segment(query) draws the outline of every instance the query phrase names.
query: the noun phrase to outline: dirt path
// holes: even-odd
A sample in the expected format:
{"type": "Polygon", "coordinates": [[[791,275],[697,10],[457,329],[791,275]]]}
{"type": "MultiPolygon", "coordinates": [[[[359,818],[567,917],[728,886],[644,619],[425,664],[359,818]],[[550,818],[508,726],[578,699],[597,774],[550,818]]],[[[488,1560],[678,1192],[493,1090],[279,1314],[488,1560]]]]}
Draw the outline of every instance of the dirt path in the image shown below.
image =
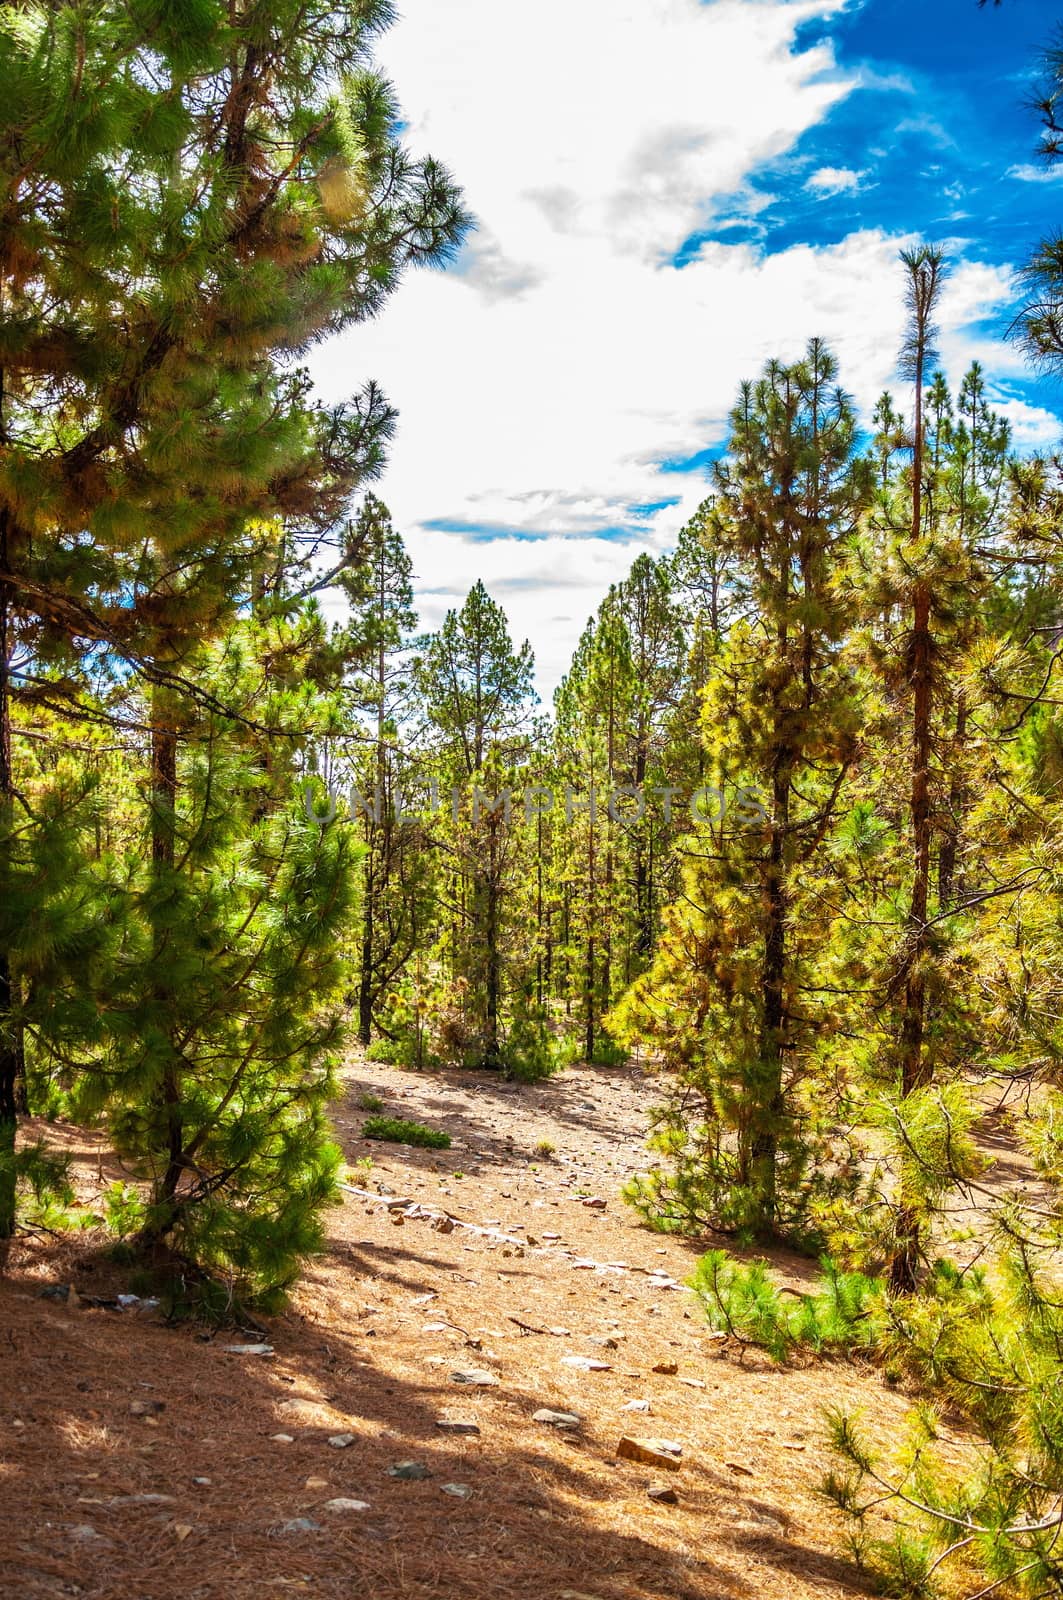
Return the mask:
{"type": "MultiPolygon", "coordinates": [[[[518,1596],[612,1600],[712,1600],[724,1596],[801,1597],[859,1592],[860,1576],[834,1553],[832,1525],[817,1491],[825,1465],[820,1411],[827,1402],[863,1405],[881,1441],[895,1431],[906,1405],[871,1376],[843,1364],[781,1374],[754,1357],[739,1365],[714,1342],[683,1283],[697,1251],[650,1233],[618,1199],[620,1182],[638,1167],[652,1085],[633,1072],[574,1070],[545,1085],[520,1088],[475,1075],[417,1076],[357,1061],[336,1120],[352,1163],[369,1154],[374,1162],[332,1217],[329,1253],[308,1274],[289,1313],[269,1326],[270,1357],[226,1352],[235,1339],[164,1327],[153,1315],[71,1307],[38,1297],[41,1281],[57,1276],[55,1255],[26,1256],[0,1288],[0,1499],[7,1531],[0,1552],[0,1591],[17,1596],[85,1595],[105,1600],[238,1600],[303,1593],[348,1599],[505,1600],[518,1596]],[[363,1096],[378,1095],[388,1113],[419,1119],[452,1133],[450,1151],[426,1151],[362,1142],[363,1096]],[[680,1445],[680,1470],[666,1471],[615,1456],[622,1434],[680,1445]],[[543,1407],[579,1417],[570,1429],[534,1419],[543,1407]],[[416,1480],[388,1472],[412,1461],[429,1474],[416,1480]],[[651,1483],[675,1489],[675,1505],[650,1498],[651,1483]],[[474,1225],[440,1232],[442,1212],[474,1225]],[[453,1373],[478,1372],[493,1382],[460,1384],[453,1373]]],[[[65,1269],[84,1292],[96,1284],[86,1257],[65,1269]]]]}

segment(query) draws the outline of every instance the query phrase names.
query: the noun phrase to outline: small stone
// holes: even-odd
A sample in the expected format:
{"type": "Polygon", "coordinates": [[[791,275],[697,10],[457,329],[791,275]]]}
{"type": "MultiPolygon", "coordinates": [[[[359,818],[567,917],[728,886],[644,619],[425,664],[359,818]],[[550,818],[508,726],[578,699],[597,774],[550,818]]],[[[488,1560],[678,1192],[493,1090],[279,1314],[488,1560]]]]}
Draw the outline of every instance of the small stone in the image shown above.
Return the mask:
{"type": "Polygon", "coordinates": [[[471,1386],[484,1387],[498,1386],[500,1380],[496,1374],[485,1369],[453,1370],[450,1375],[452,1382],[471,1386]]]}
{"type": "Polygon", "coordinates": [[[481,1431],[479,1424],[471,1419],[461,1419],[437,1418],[435,1426],[445,1432],[458,1435],[479,1435],[481,1431]]]}
{"type": "Polygon", "coordinates": [[[653,1365],[652,1370],[655,1374],[673,1376],[678,1373],[678,1366],[676,1362],[672,1361],[663,1361],[653,1365]]]}
{"type": "Polygon", "coordinates": [[[321,1411],[325,1403],[298,1396],[279,1403],[278,1411],[289,1417],[303,1418],[309,1421],[319,1420],[321,1411]]]}
{"type": "Polygon", "coordinates": [[[651,1484],[647,1489],[648,1498],[653,1501],[666,1504],[678,1504],[678,1494],[672,1486],[665,1484],[651,1484]]]}
{"type": "Polygon", "coordinates": [[[430,1469],[423,1463],[417,1461],[409,1460],[396,1463],[388,1468],[388,1475],[394,1478],[406,1481],[420,1481],[431,1477],[430,1469]]]}
{"type": "Polygon", "coordinates": [[[271,1356],[274,1352],[272,1346],[266,1343],[254,1343],[250,1344],[229,1345],[222,1347],[226,1353],[248,1356],[271,1356]]]}
{"type": "Polygon", "coordinates": [[[422,1332],[426,1334],[434,1334],[448,1331],[449,1324],[442,1322],[432,1322],[424,1325],[422,1332]]]}
{"type": "Polygon", "coordinates": [[[286,1444],[290,1444],[294,1442],[294,1437],[288,1434],[282,1432],[270,1436],[272,1441],[286,1444]]]}
{"type": "Polygon", "coordinates": [[[735,1474],[752,1478],[754,1475],[753,1471],[741,1463],[730,1461],[724,1463],[730,1471],[735,1474]]]}
{"type": "Polygon", "coordinates": [[[432,1224],[433,1230],[444,1235],[452,1233],[455,1228],[455,1223],[449,1216],[440,1216],[435,1219],[432,1224]]]}
{"type": "Polygon", "coordinates": [[[328,1479],[318,1476],[311,1476],[306,1479],[304,1487],[309,1491],[314,1491],[323,1489],[327,1489],[330,1485],[328,1479]]]}
{"type": "Polygon", "coordinates": [[[443,1492],[453,1497],[465,1500],[471,1498],[473,1493],[472,1487],[468,1485],[460,1483],[448,1483],[440,1486],[443,1492]]]}
{"type": "Polygon", "coordinates": [[[134,1400],[129,1403],[129,1413],[134,1416],[141,1417],[150,1416],[162,1412],[165,1408],[165,1402],[154,1400],[134,1400]]]}
{"type": "Polygon", "coordinates": [[[178,1523],[173,1524],[173,1531],[176,1538],[179,1542],[184,1542],[193,1531],[193,1526],[188,1524],[178,1523]]]}
{"type": "Polygon", "coordinates": [[[96,1541],[107,1542],[91,1524],[74,1524],[69,1526],[68,1530],[71,1538],[78,1542],[92,1542],[96,1541]]]}
{"type": "Polygon", "coordinates": [[[546,1408],[541,1408],[533,1413],[533,1420],[540,1423],[562,1429],[575,1428],[580,1426],[582,1419],[577,1415],[573,1413],[546,1408]]]}
{"type": "Polygon", "coordinates": [[[72,1294],[76,1293],[72,1285],[62,1284],[55,1284],[47,1286],[39,1291],[38,1298],[64,1303],[68,1302],[72,1294]]]}
{"type": "Polygon", "coordinates": [[[649,1400],[645,1399],[632,1399],[624,1404],[621,1409],[628,1412],[647,1413],[651,1412],[651,1405],[649,1400]]]}
{"type": "Polygon", "coordinates": [[[386,1201],[386,1209],[391,1212],[405,1208],[411,1205],[412,1201],[409,1197],[403,1198],[397,1197],[386,1201]]]}
{"type": "Polygon", "coordinates": [[[587,1208],[598,1211],[604,1211],[607,1207],[607,1201],[601,1197],[591,1197],[583,1200],[582,1204],[587,1208]]]}
{"type": "Polygon", "coordinates": [[[279,1525],[277,1532],[284,1535],[300,1534],[315,1531],[320,1531],[321,1524],[308,1517],[298,1517],[285,1522],[279,1525]]]}
{"type": "Polygon", "coordinates": [[[325,1503],[324,1509],[330,1512],[339,1514],[346,1513],[359,1513],[370,1509],[369,1503],[358,1499],[340,1496],[332,1498],[325,1503]]]}
{"type": "Polygon", "coordinates": [[[584,1371],[597,1372],[611,1371],[612,1369],[609,1363],[582,1356],[572,1356],[562,1357],[562,1364],[584,1371]]]}
{"type": "Polygon", "coordinates": [[[595,1270],[597,1265],[594,1260],[585,1258],[580,1258],[572,1261],[571,1263],[573,1270],[595,1270]]]}
{"type": "Polygon", "coordinates": [[[142,1493],[113,1497],[111,1503],[115,1505],[167,1505],[176,1504],[176,1497],[163,1493],[142,1493]]]}
{"type": "Polygon", "coordinates": [[[213,1481],[211,1477],[207,1476],[195,1476],[192,1480],[193,1485],[199,1487],[203,1487],[212,1485],[213,1481]]]}
{"type": "Polygon", "coordinates": [[[688,1377],[683,1377],[679,1379],[685,1386],[701,1390],[705,1390],[708,1386],[702,1380],[688,1377]]]}
{"type": "Polygon", "coordinates": [[[355,1435],[349,1433],[342,1433],[328,1437],[328,1444],[333,1448],[338,1450],[350,1448],[356,1441],[355,1435]]]}
{"type": "Polygon", "coordinates": [[[390,1215],[389,1221],[395,1226],[404,1226],[405,1222],[405,1216],[400,1212],[395,1212],[390,1215]]]}
{"type": "Polygon", "coordinates": [[[668,1441],[652,1440],[640,1440],[624,1435],[619,1442],[616,1453],[619,1458],[628,1459],[670,1471],[679,1471],[681,1464],[674,1452],[677,1447],[666,1448],[668,1441]]]}

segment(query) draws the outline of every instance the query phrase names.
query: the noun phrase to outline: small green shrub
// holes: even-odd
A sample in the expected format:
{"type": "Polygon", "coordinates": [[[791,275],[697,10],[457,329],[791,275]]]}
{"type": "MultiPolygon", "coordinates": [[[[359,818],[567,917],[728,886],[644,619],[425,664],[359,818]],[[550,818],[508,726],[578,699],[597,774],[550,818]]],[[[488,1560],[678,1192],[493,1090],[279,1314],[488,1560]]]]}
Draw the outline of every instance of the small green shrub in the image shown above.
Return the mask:
{"type": "Polygon", "coordinates": [[[403,1038],[393,1039],[380,1038],[371,1043],[366,1052],[366,1057],[369,1061],[381,1064],[405,1067],[410,1067],[413,1063],[414,1046],[412,1041],[403,1038]]]}
{"type": "Polygon", "coordinates": [[[363,1127],[362,1136],[367,1139],[404,1144],[427,1148],[447,1149],[451,1146],[450,1134],[440,1130],[434,1130],[422,1124],[401,1119],[382,1116],[374,1116],[367,1119],[363,1127]]]}
{"type": "Polygon", "coordinates": [[[549,1036],[532,1022],[518,1020],[514,1024],[502,1050],[503,1071],[506,1077],[525,1082],[537,1082],[549,1077],[558,1070],[558,1063],[549,1036]]]}
{"type": "Polygon", "coordinates": [[[145,1208],[140,1196],[123,1182],[117,1181],[109,1187],[104,1197],[104,1219],[106,1227],[122,1242],[142,1228],[145,1216],[145,1208]]]}
{"type": "Polygon", "coordinates": [[[585,1064],[606,1068],[616,1068],[626,1065],[631,1058],[628,1051],[603,1030],[598,1030],[592,1054],[588,1057],[584,1049],[585,1040],[582,1035],[574,1033],[566,1036],[555,1045],[553,1052],[556,1069],[585,1064]]]}
{"type": "Polygon", "coordinates": [[[827,1258],[822,1262],[823,1278],[812,1295],[780,1290],[770,1278],[766,1261],[738,1264],[723,1251],[710,1251],[700,1260],[691,1282],[712,1328],[764,1349],[777,1361],[785,1361],[799,1345],[819,1353],[872,1347],[882,1334],[882,1283],[857,1272],[843,1273],[827,1258]]]}
{"type": "Polygon", "coordinates": [[[372,1093],[365,1092],[359,1095],[357,1103],[362,1110],[369,1112],[381,1112],[384,1107],[384,1101],[378,1096],[372,1093]]]}
{"type": "Polygon", "coordinates": [[[544,1139],[537,1142],[534,1148],[534,1153],[539,1156],[545,1159],[552,1157],[555,1153],[555,1147],[551,1141],[544,1139]]]}

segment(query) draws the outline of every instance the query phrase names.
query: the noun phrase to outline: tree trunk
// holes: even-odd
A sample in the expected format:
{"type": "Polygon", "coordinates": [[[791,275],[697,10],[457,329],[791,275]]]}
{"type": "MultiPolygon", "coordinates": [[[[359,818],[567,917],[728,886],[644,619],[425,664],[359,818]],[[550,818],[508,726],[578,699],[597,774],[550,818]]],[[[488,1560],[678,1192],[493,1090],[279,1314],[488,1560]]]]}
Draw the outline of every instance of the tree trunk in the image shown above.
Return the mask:
{"type": "MultiPolygon", "coordinates": [[[[19,1087],[22,1076],[22,1048],[16,982],[10,949],[0,949],[0,1241],[12,1238],[15,1225],[15,1176],[14,1161],[19,1105],[19,1087]]],[[[13,585],[0,580],[0,853],[0,892],[7,901],[11,893],[11,883],[15,797],[12,749],[10,673],[14,647],[13,628],[13,585]]],[[[0,509],[0,571],[10,571],[9,514],[6,508],[0,509]]]]}
{"type": "Polygon", "coordinates": [[[790,764],[778,759],[773,779],[773,806],[765,889],[765,932],[762,971],[762,1021],[760,1052],[763,1079],[757,1098],[757,1115],[763,1120],[753,1135],[750,1174],[756,1205],[755,1232],[764,1239],[772,1235],[776,1221],[776,1179],[778,1123],[784,1109],[784,1053],[787,889],[784,853],[788,815],[790,780],[790,764]]]}
{"type": "Polygon", "coordinates": [[[371,843],[363,887],[363,919],[358,1014],[358,1038],[363,1047],[368,1047],[371,1041],[373,1004],[373,967],[375,888],[372,871],[372,845],[371,843]]]}
{"type": "Polygon", "coordinates": [[[485,1065],[496,1070],[502,1065],[499,1028],[501,977],[501,956],[499,946],[499,888],[492,849],[488,880],[486,886],[486,1038],[485,1065]]]}
{"type": "MultiPolygon", "coordinates": [[[[177,786],[177,736],[174,721],[172,698],[156,687],[152,696],[151,720],[152,864],[157,888],[170,877],[174,868],[177,786]]],[[[181,1084],[176,1052],[171,1042],[161,1076],[160,1091],[166,1126],[166,1166],[155,1188],[155,1203],[162,1203],[157,1224],[151,1231],[156,1238],[164,1235],[172,1222],[174,1201],[184,1166],[181,1084]]],[[[154,958],[159,972],[164,966],[167,941],[166,918],[155,905],[154,958]]],[[[155,995],[163,1014],[170,1008],[172,993],[160,978],[155,995]]]]}
{"type": "Polygon", "coordinates": [[[941,911],[948,910],[963,887],[956,884],[956,868],[959,852],[961,821],[966,797],[962,774],[967,721],[966,695],[960,690],[957,696],[954,756],[949,793],[948,816],[939,847],[938,864],[938,900],[941,911]]]}
{"type": "MultiPolygon", "coordinates": [[[[930,1075],[924,1055],[926,1001],[923,956],[926,949],[931,850],[930,771],[932,708],[931,592],[928,583],[920,581],[913,592],[909,676],[913,696],[911,786],[910,801],[913,853],[913,882],[906,932],[905,968],[906,972],[900,1032],[900,1091],[903,1099],[926,1083],[930,1075]]],[[[894,1292],[908,1292],[915,1287],[919,1256],[920,1230],[916,1207],[901,1177],[895,1252],[890,1269],[890,1282],[894,1292]]],[[[911,540],[915,546],[922,533],[922,485],[924,454],[923,419],[923,376],[921,366],[916,374],[913,456],[911,540]]]]}

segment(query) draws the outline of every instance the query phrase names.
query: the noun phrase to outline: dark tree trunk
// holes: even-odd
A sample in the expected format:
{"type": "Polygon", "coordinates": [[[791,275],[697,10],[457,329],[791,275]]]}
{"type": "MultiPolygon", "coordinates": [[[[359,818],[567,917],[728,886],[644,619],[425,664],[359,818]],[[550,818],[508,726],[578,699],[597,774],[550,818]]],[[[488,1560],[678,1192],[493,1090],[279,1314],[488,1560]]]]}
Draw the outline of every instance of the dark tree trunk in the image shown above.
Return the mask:
{"type": "Polygon", "coordinates": [[[941,911],[948,910],[962,889],[956,882],[956,871],[959,849],[962,818],[966,796],[962,774],[962,761],[966,736],[967,716],[966,697],[962,689],[957,696],[955,739],[956,758],[953,765],[953,774],[949,790],[948,816],[939,847],[938,866],[938,900],[941,911]]]}
{"type": "MultiPolygon", "coordinates": [[[[926,1000],[923,958],[926,947],[931,860],[930,761],[931,757],[932,685],[931,593],[928,583],[919,581],[914,591],[908,673],[913,695],[910,809],[913,851],[913,883],[906,930],[905,977],[899,1045],[900,1059],[900,1091],[903,1099],[927,1083],[930,1073],[924,1051],[926,1000]]],[[[890,1285],[895,1292],[909,1292],[915,1287],[920,1251],[920,1232],[917,1212],[902,1177],[897,1219],[895,1252],[890,1268],[890,1285]]],[[[914,546],[921,536],[924,451],[923,408],[923,376],[921,365],[916,374],[913,456],[911,537],[914,546]]]]}
{"type": "Polygon", "coordinates": [[[779,1122],[784,1110],[785,979],[787,955],[786,925],[787,903],[785,848],[791,770],[788,761],[779,760],[773,779],[773,808],[765,886],[765,933],[761,983],[762,995],[762,1020],[760,1055],[763,1077],[756,1108],[761,1121],[752,1138],[750,1175],[756,1203],[756,1231],[763,1239],[772,1236],[776,1221],[776,1176],[779,1122]]]}
{"type": "MultiPolygon", "coordinates": [[[[157,688],[152,697],[151,769],[152,817],[152,862],[157,888],[171,876],[175,863],[177,780],[177,741],[171,698],[157,688]]],[[[163,1202],[156,1233],[165,1234],[172,1221],[174,1201],[184,1167],[183,1127],[180,1074],[175,1051],[172,1046],[162,1072],[160,1090],[166,1129],[166,1165],[156,1188],[156,1200],[163,1202]]],[[[165,916],[156,903],[154,943],[154,956],[159,974],[155,995],[164,1013],[171,1003],[171,992],[161,977],[168,940],[165,916]]]]}
{"type": "MultiPolygon", "coordinates": [[[[0,1241],[12,1237],[15,1225],[15,1180],[14,1159],[23,1064],[17,988],[11,953],[7,948],[0,950],[0,1241]]],[[[12,842],[15,799],[11,720],[11,665],[14,651],[13,622],[14,585],[0,580],[0,854],[0,893],[7,902],[12,891],[12,842]]],[[[6,508],[0,510],[0,572],[10,571],[9,513],[6,508]]]]}

